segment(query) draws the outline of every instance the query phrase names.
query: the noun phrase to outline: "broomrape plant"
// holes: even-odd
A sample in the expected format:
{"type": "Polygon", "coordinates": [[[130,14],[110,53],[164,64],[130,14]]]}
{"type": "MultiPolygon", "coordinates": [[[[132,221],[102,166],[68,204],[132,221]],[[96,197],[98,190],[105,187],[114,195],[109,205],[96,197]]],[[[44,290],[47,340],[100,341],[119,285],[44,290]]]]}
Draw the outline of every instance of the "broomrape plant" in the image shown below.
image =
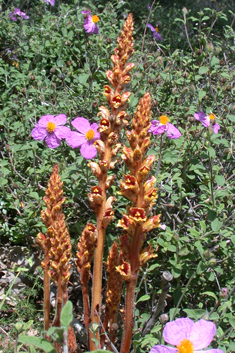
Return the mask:
{"type": "MultiPolygon", "coordinates": [[[[86,118],[78,117],[71,122],[76,132],[65,126],[66,118],[65,114],[43,116],[33,130],[32,137],[37,140],[44,140],[50,149],[58,147],[63,139],[74,149],[79,147],[83,157],[89,159],[98,158],[94,161],[89,161],[89,165],[97,181],[88,195],[90,206],[96,217],[96,223],[87,223],[78,242],[75,265],[80,275],[84,308],[84,321],[87,333],[87,346],[90,351],[103,348],[115,351],[116,338],[120,331],[120,321],[118,317],[119,306],[123,290],[125,286],[125,305],[122,311],[123,319],[121,353],[128,353],[131,347],[134,323],[135,293],[140,270],[149,260],[157,257],[156,250],[151,242],[146,245],[147,234],[152,230],[158,228],[165,229],[165,225],[161,224],[161,214],[153,215],[153,208],[157,198],[156,177],[150,173],[155,160],[155,155],[147,153],[151,143],[151,135],[166,134],[171,139],[179,139],[182,133],[172,124],[167,116],[163,115],[151,122],[151,95],[147,91],[140,100],[131,123],[126,110],[131,93],[126,85],[130,83],[134,63],[128,62],[133,52],[133,17],[130,13],[125,22],[114,53],[111,57],[113,67],[105,73],[110,85],[104,85],[104,95],[107,101],[107,106],[100,106],[98,115],[100,119],[99,124],[95,123],[90,124],[86,118]],[[128,172],[123,175],[118,193],[127,199],[127,207],[117,224],[120,234],[117,240],[111,246],[106,264],[108,279],[104,301],[102,283],[103,273],[103,255],[107,228],[114,219],[114,208],[116,197],[108,193],[116,178],[114,171],[115,166],[119,161],[118,155],[119,151],[128,172]],[[125,127],[128,144],[121,142],[120,133],[125,127]],[[88,283],[92,276],[92,291],[90,296],[88,283]],[[93,260],[93,274],[91,277],[91,266],[93,260]]],[[[47,234],[38,234],[38,241],[44,251],[42,266],[44,270],[44,314],[45,332],[52,326],[60,328],[62,312],[68,300],[67,287],[70,276],[71,244],[62,209],[65,199],[57,165],[55,165],[44,198],[47,208],[41,213],[42,219],[47,228],[47,234]],[[50,320],[50,279],[57,287],[56,313],[52,324],[50,320]]],[[[175,348],[160,345],[152,348],[151,352],[200,352],[209,345],[215,333],[215,325],[209,321],[201,320],[195,324],[189,319],[179,319],[167,324],[163,334],[165,341],[175,346],[175,348]]],[[[99,29],[96,23],[100,19],[96,16],[91,17],[91,11],[82,11],[84,18],[84,29],[89,34],[98,34],[99,29]]],[[[71,353],[76,347],[75,337],[72,328],[68,326],[67,345],[63,343],[63,348],[68,346],[71,353]]],[[[199,112],[196,117],[204,126],[208,127],[212,118],[206,116],[203,112],[199,112]]],[[[162,40],[156,28],[148,24],[156,40],[162,40]]],[[[61,352],[62,342],[57,340],[55,347],[57,353],[61,352]]],[[[207,351],[222,353],[219,349],[207,351]]],[[[163,301],[168,292],[164,289],[163,301]]]]}

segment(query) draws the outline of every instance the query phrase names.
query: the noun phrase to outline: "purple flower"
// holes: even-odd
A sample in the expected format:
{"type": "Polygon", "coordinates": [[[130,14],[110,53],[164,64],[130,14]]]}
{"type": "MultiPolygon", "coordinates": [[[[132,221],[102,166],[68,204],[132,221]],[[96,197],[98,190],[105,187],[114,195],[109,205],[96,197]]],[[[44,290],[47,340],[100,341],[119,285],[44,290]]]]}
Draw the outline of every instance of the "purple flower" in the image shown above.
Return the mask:
{"type": "Polygon", "coordinates": [[[44,2],[48,3],[52,6],[56,5],[55,4],[55,0],[44,0],[44,2]]]}
{"type": "Polygon", "coordinates": [[[159,120],[152,120],[150,129],[148,130],[154,134],[152,135],[162,134],[165,132],[167,132],[167,137],[171,139],[177,139],[181,136],[181,132],[173,125],[170,123],[169,122],[169,118],[165,115],[161,115],[163,116],[160,116],[159,120]]]}
{"type": "Polygon", "coordinates": [[[163,333],[163,337],[166,342],[176,347],[172,347],[163,345],[157,345],[151,348],[150,353],[205,353],[203,352],[212,353],[223,353],[222,349],[210,349],[205,351],[201,349],[207,348],[210,344],[216,332],[216,325],[212,322],[201,319],[195,323],[191,319],[187,318],[179,318],[174,321],[167,323],[164,329],[163,333]]]}
{"type": "Polygon", "coordinates": [[[80,151],[83,157],[87,159],[91,159],[95,157],[97,153],[97,151],[95,147],[94,146],[94,141],[100,138],[100,134],[97,130],[98,128],[98,124],[96,123],[90,124],[88,120],[82,117],[77,117],[76,119],[72,121],[72,126],[80,132],[71,131],[71,135],[66,138],[67,143],[73,148],[81,147],[80,151]]]}
{"type": "Polygon", "coordinates": [[[30,17],[26,15],[25,12],[20,11],[20,9],[19,8],[15,8],[13,13],[11,10],[9,14],[9,15],[13,21],[17,21],[19,19],[27,19],[30,17]]]}
{"type": "Polygon", "coordinates": [[[216,124],[216,116],[212,113],[211,113],[208,115],[207,115],[202,111],[200,111],[194,114],[195,119],[200,121],[201,122],[203,126],[208,127],[211,125],[215,134],[217,134],[220,128],[220,126],[217,122],[216,124]]]}
{"type": "Polygon", "coordinates": [[[147,7],[147,9],[150,10],[151,8],[150,4],[148,2],[147,7]]]}
{"type": "Polygon", "coordinates": [[[56,115],[58,116],[48,115],[42,116],[31,133],[31,135],[35,140],[39,140],[43,141],[45,137],[45,140],[46,143],[49,148],[54,148],[58,147],[61,143],[61,138],[66,138],[71,134],[71,130],[67,127],[65,126],[61,126],[66,123],[67,117],[63,114],[56,115]]]}
{"type": "Polygon", "coordinates": [[[91,16],[91,11],[88,11],[84,10],[80,12],[84,15],[84,27],[85,31],[89,34],[98,34],[99,32],[99,27],[95,23],[99,21],[99,17],[97,15],[91,16]]]}
{"type": "Polygon", "coordinates": [[[159,32],[159,28],[158,27],[154,27],[149,23],[147,23],[147,27],[150,28],[150,29],[153,33],[153,38],[157,40],[158,41],[162,41],[162,38],[159,32]]]}

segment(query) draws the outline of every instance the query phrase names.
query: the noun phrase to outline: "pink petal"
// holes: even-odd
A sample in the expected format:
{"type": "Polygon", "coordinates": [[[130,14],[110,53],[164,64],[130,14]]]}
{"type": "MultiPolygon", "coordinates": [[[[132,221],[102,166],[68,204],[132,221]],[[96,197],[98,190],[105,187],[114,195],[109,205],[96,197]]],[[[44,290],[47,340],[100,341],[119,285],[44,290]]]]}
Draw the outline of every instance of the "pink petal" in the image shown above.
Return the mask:
{"type": "Polygon", "coordinates": [[[152,120],[151,122],[151,126],[149,130],[149,132],[153,132],[156,128],[157,127],[159,126],[160,122],[161,121],[156,120],[152,120]]]}
{"type": "Polygon", "coordinates": [[[202,125],[206,127],[209,127],[210,125],[210,121],[209,116],[207,116],[203,119],[205,120],[201,120],[202,125]]]}
{"type": "Polygon", "coordinates": [[[220,128],[220,126],[217,122],[213,127],[213,130],[215,134],[217,134],[220,128]]]}
{"type": "Polygon", "coordinates": [[[152,347],[149,353],[176,353],[177,351],[177,349],[175,348],[162,345],[157,345],[153,347],[152,347]]]}
{"type": "Polygon", "coordinates": [[[60,114],[56,116],[55,116],[53,121],[57,127],[58,124],[59,125],[64,125],[66,122],[67,118],[65,114],[60,114]]]}
{"type": "Polygon", "coordinates": [[[189,338],[192,342],[194,346],[195,350],[202,349],[203,349],[209,346],[212,341],[214,336],[216,332],[216,326],[213,322],[200,319],[202,320],[197,321],[193,326],[190,334],[190,338],[189,338]]]}
{"type": "Polygon", "coordinates": [[[86,31],[88,34],[92,34],[93,33],[98,34],[99,30],[99,28],[92,20],[92,16],[89,15],[86,19],[85,17],[84,23],[84,27],[86,31]]]}
{"type": "Polygon", "coordinates": [[[90,144],[87,140],[81,147],[80,151],[83,157],[87,159],[91,159],[95,157],[97,153],[97,151],[93,144],[90,144]]]}
{"type": "Polygon", "coordinates": [[[69,145],[70,147],[75,148],[79,147],[85,143],[87,141],[84,135],[76,132],[75,131],[71,131],[69,135],[66,137],[66,141],[69,145]]]}
{"type": "Polygon", "coordinates": [[[72,121],[72,123],[73,127],[79,131],[80,133],[85,134],[86,134],[86,133],[90,128],[90,124],[88,120],[82,117],[78,117],[72,121]]]}
{"type": "Polygon", "coordinates": [[[202,111],[200,111],[196,113],[195,112],[194,116],[196,120],[203,121],[207,115],[202,111]]]}
{"type": "Polygon", "coordinates": [[[97,131],[98,127],[98,124],[97,123],[93,123],[90,125],[90,129],[95,130],[93,131],[97,131]]]}
{"type": "Polygon", "coordinates": [[[153,32],[156,32],[156,29],[149,23],[147,23],[147,27],[151,29],[150,30],[153,32]]]}
{"type": "Polygon", "coordinates": [[[156,127],[153,131],[153,135],[162,134],[167,130],[167,129],[166,125],[160,125],[156,127]]]}
{"type": "Polygon", "coordinates": [[[52,122],[54,122],[54,116],[52,115],[47,115],[43,116],[39,119],[38,124],[44,127],[47,127],[47,123],[51,121],[52,122]]]}
{"type": "Polygon", "coordinates": [[[32,130],[31,135],[35,140],[39,140],[43,141],[43,140],[47,135],[47,131],[45,127],[41,127],[37,124],[35,128],[32,130]]]}
{"type": "Polygon", "coordinates": [[[194,323],[191,319],[187,318],[179,318],[174,321],[170,322],[167,323],[164,329],[163,333],[163,337],[166,342],[172,345],[177,346],[184,339],[189,339],[192,327],[193,327],[194,323]]]}
{"type": "Polygon", "coordinates": [[[91,13],[91,11],[82,10],[81,13],[84,15],[90,15],[91,13]]]}
{"type": "Polygon", "coordinates": [[[64,126],[57,126],[54,132],[56,136],[60,139],[69,137],[71,133],[71,131],[68,127],[64,126]]]}
{"type": "Polygon", "coordinates": [[[45,139],[45,141],[48,147],[52,149],[57,147],[60,146],[61,142],[61,139],[57,138],[55,134],[56,133],[48,133],[45,139]]]}
{"type": "Polygon", "coordinates": [[[167,123],[167,137],[171,139],[176,139],[180,137],[181,136],[181,132],[173,125],[171,123],[167,123]]]}
{"type": "Polygon", "coordinates": [[[223,353],[225,352],[221,350],[223,349],[216,348],[214,349],[209,349],[205,351],[195,351],[195,353],[223,353]]]}

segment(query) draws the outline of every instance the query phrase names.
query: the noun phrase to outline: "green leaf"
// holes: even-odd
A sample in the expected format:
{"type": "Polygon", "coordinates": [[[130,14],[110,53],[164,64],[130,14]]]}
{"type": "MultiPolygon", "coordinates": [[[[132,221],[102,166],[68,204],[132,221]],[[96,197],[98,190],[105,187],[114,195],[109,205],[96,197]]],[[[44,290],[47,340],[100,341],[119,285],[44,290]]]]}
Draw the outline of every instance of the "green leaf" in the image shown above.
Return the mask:
{"type": "Polygon", "coordinates": [[[221,227],[223,223],[218,220],[218,218],[217,218],[211,223],[211,227],[214,232],[217,232],[221,227]]]}
{"type": "Polygon", "coordinates": [[[172,275],[175,277],[173,278],[177,278],[181,275],[182,269],[182,267],[180,265],[176,264],[172,266],[172,271],[171,269],[172,275]]]}
{"type": "Polygon", "coordinates": [[[206,94],[207,93],[203,90],[202,89],[199,93],[199,98],[200,102],[202,99],[206,94]]]}
{"type": "Polygon", "coordinates": [[[90,75],[86,73],[82,73],[84,74],[79,75],[78,80],[79,78],[79,82],[83,84],[87,83],[88,79],[90,75]]]}
{"type": "Polygon", "coordinates": [[[30,353],[36,353],[36,351],[34,347],[32,346],[30,346],[30,353]]]}
{"type": "Polygon", "coordinates": [[[64,65],[64,60],[60,59],[58,59],[57,62],[58,67],[63,67],[64,65]]]}
{"type": "Polygon", "coordinates": [[[231,318],[230,317],[229,322],[230,324],[233,328],[235,331],[235,320],[231,318]]]}
{"type": "Polygon", "coordinates": [[[19,335],[18,340],[19,343],[28,344],[33,345],[44,350],[47,353],[56,353],[56,351],[53,345],[45,339],[40,337],[31,336],[23,335],[19,335]]]}
{"type": "Polygon", "coordinates": [[[157,264],[152,264],[147,270],[147,272],[151,272],[152,271],[160,265],[157,264]]]}
{"type": "Polygon", "coordinates": [[[28,322],[24,324],[23,329],[25,331],[33,324],[33,320],[29,320],[28,322]]]}
{"type": "Polygon", "coordinates": [[[211,147],[208,147],[208,150],[210,157],[214,159],[216,156],[215,150],[211,147]]]}
{"type": "Polygon", "coordinates": [[[224,176],[220,175],[216,175],[215,178],[215,179],[218,184],[218,185],[223,186],[225,184],[225,180],[224,176]]]}
{"type": "Polygon", "coordinates": [[[206,66],[201,66],[199,69],[199,74],[201,75],[209,72],[209,68],[206,66]]]}
{"type": "Polygon", "coordinates": [[[67,331],[69,327],[69,326],[72,321],[73,317],[72,312],[72,303],[71,301],[67,301],[65,305],[62,310],[60,320],[61,318],[61,325],[66,327],[67,331]]]}
{"type": "Polygon", "coordinates": [[[150,299],[150,295],[144,295],[140,297],[136,303],[146,301],[150,299]]]}
{"type": "Polygon", "coordinates": [[[216,295],[212,292],[208,291],[206,291],[200,294],[205,295],[207,295],[213,297],[217,302],[218,299],[216,295]]]}
{"type": "Polygon", "coordinates": [[[233,122],[235,122],[235,115],[227,115],[228,119],[232,121],[233,122]]]}
{"type": "Polygon", "coordinates": [[[211,66],[213,66],[217,64],[219,64],[219,62],[220,62],[218,58],[214,57],[213,57],[211,61],[211,66]]]}

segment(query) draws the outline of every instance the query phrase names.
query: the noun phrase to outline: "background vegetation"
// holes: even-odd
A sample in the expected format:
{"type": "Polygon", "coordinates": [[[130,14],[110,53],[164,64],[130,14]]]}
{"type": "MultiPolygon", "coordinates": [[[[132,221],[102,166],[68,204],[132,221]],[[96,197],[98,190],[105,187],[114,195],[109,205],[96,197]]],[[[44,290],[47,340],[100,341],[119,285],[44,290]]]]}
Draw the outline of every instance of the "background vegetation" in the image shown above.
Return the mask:
{"type": "MultiPolygon", "coordinates": [[[[75,253],[77,241],[85,224],[95,218],[88,205],[87,194],[96,182],[86,161],[80,154],[78,149],[73,150],[64,142],[58,149],[49,149],[44,143],[31,139],[31,130],[42,115],[66,113],[69,122],[79,115],[88,118],[91,122],[98,121],[97,114],[99,105],[106,105],[102,87],[108,83],[104,72],[111,67],[110,57],[116,45],[116,39],[128,13],[133,12],[135,20],[135,52],[132,61],[136,64],[130,85],[131,96],[128,112],[131,116],[144,92],[149,91],[152,97],[152,118],[157,119],[165,113],[180,130],[183,136],[177,140],[170,140],[165,136],[154,136],[149,154],[156,154],[156,162],[152,172],[157,176],[159,192],[156,213],[162,213],[162,220],[166,225],[166,231],[152,232],[151,237],[155,247],[159,246],[158,257],[141,273],[139,290],[136,294],[137,305],[136,312],[137,317],[134,340],[134,351],[145,351],[160,341],[162,325],[158,322],[150,334],[141,338],[141,330],[157,300],[162,271],[169,270],[174,276],[165,311],[172,319],[186,315],[196,320],[202,317],[215,321],[218,329],[216,339],[218,346],[226,352],[235,352],[235,326],[234,257],[235,239],[234,228],[235,160],[234,156],[235,88],[235,34],[234,29],[235,3],[223,1],[165,1],[155,2],[149,11],[147,1],[104,1],[86,0],[56,1],[55,6],[36,1],[3,1],[0,14],[0,35],[1,39],[0,66],[1,104],[0,125],[0,224],[1,246],[25,245],[31,254],[36,250],[35,239],[37,233],[45,229],[40,217],[46,185],[54,164],[59,163],[66,199],[65,214],[75,253]],[[221,127],[218,134],[212,134],[192,117],[199,110],[214,112],[221,127]],[[86,36],[83,26],[82,9],[88,9],[99,16],[99,35],[86,36]],[[146,26],[147,22],[158,25],[163,41],[157,43],[153,40],[152,33],[146,26]],[[16,6],[28,15],[29,19],[14,21],[8,15],[16,6]]],[[[119,219],[126,206],[126,200],[117,194],[118,183],[112,187],[112,193],[117,196],[116,219],[119,219]]],[[[0,320],[2,326],[16,318],[29,320],[34,315],[35,309],[24,318],[20,310],[0,320]]],[[[117,236],[116,221],[107,230],[107,249],[117,236]]],[[[121,162],[115,170],[119,180],[126,169],[121,162]]],[[[36,296],[30,296],[28,301],[34,303],[36,296]]]]}

